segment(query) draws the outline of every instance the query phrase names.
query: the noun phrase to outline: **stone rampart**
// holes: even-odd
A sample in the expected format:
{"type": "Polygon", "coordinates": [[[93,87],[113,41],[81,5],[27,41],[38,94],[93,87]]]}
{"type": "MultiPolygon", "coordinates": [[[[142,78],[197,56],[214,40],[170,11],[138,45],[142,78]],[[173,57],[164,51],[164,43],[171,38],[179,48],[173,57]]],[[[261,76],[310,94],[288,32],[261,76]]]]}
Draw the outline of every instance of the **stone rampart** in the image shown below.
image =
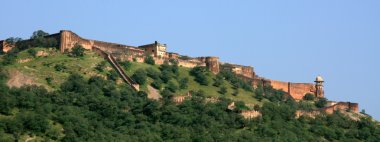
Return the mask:
{"type": "Polygon", "coordinates": [[[15,46],[15,45],[9,43],[4,40],[0,41],[0,52],[2,52],[6,53],[12,50],[15,46]]]}
{"type": "Polygon", "coordinates": [[[357,113],[359,112],[359,107],[358,103],[344,102],[339,102],[333,105],[320,109],[328,114],[332,114],[335,111],[351,111],[357,113]]]}

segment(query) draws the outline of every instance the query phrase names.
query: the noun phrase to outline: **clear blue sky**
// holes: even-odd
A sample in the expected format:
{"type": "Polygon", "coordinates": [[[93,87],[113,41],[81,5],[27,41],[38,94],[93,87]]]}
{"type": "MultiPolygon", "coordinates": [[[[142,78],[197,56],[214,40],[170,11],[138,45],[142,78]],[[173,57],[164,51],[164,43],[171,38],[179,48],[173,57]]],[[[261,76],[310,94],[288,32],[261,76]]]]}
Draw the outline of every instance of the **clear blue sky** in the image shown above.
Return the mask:
{"type": "Polygon", "coordinates": [[[380,0],[320,0],[316,1],[308,0],[293,0],[235,1],[211,0],[171,1],[167,0],[159,1],[139,0],[138,2],[94,0],[75,0],[53,1],[49,0],[29,1],[2,1],[0,12],[0,40],[9,37],[17,37],[28,38],[34,30],[41,29],[50,33],[55,33],[62,29],[72,30],[81,36],[88,38],[133,45],[138,45],[150,43],[156,40],[168,44],[168,50],[192,56],[202,56],[207,55],[220,56],[222,61],[254,66],[256,73],[262,76],[273,79],[296,82],[312,82],[319,73],[325,78],[325,89],[326,97],[331,100],[360,102],[360,109],[364,109],[375,118],[380,119],[380,95],[378,90],[380,83],[380,68],[379,64],[380,58],[380,0]]]}

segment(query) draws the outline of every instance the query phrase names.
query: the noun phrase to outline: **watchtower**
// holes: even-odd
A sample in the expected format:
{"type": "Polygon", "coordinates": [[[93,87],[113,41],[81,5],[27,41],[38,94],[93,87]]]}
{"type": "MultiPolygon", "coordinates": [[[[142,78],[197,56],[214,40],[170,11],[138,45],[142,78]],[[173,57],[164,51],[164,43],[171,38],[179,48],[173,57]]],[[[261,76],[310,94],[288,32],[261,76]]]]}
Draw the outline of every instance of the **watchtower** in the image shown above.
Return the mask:
{"type": "Polygon", "coordinates": [[[315,93],[316,97],[320,98],[324,97],[324,91],[323,87],[324,87],[323,85],[324,81],[322,77],[319,75],[315,78],[317,79],[313,82],[315,82],[315,87],[316,89],[315,93]]]}

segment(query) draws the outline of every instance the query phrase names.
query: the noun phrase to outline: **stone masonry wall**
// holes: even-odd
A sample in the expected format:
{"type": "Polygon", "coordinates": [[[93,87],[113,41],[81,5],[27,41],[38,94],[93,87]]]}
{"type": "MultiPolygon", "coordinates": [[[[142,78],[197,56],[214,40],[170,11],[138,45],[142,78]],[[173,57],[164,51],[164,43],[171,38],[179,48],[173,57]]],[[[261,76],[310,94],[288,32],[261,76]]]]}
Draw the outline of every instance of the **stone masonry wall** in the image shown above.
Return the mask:
{"type": "Polygon", "coordinates": [[[304,99],[302,98],[308,93],[314,94],[315,90],[315,85],[311,83],[295,83],[272,80],[269,80],[271,86],[275,89],[282,90],[285,92],[286,92],[295,99],[298,100],[304,99]]]}
{"type": "Polygon", "coordinates": [[[11,51],[14,46],[14,45],[8,43],[4,40],[3,40],[1,41],[0,42],[0,49],[1,51],[0,52],[2,52],[6,53],[10,51],[10,49],[11,51]]]}
{"type": "Polygon", "coordinates": [[[347,110],[357,113],[359,112],[359,108],[358,103],[344,102],[338,102],[337,104],[323,108],[321,109],[324,111],[328,114],[332,114],[335,111],[343,111],[347,110]]]}
{"type": "Polygon", "coordinates": [[[290,91],[289,93],[294,99],[299,100],[303,99],[304,96],[308,93],[314,94],[315,90],[315,85],[310,83],[290,83],[290,91]]]}

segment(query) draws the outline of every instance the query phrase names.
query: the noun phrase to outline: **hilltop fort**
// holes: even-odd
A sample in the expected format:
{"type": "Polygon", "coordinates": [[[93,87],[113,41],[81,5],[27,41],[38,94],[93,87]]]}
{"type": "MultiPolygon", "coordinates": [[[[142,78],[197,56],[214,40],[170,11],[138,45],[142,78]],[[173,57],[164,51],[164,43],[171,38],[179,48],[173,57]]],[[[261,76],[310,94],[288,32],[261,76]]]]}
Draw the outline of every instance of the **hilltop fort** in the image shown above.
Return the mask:
{"type": "MultiPolygon", "coordinates": [[[[89,39],[83,38],[71,31],[67,30],[63,30],[58,33],[56,33],[44,37],[54,39],[58,42],[59,48],[62,53],[70,51],[77,44],[81,45],[85,49],[94,51],[103,57],[109,60],[112,65],[116,68],[118,72],[127,83],[137,90],[139,89],[139,85],[129,78],[118,66],[117,60],[124,61],[129,61],[144,62],[146,56],[151,56],[155,59],[155,64],[162,64],[166,61],[173,60],[177,61],[179,66],[190,68],[201,66],[207,67],[212,73],[216,74],[223,70],[231,71],[244,80],[249,81],[254,88],[260,85],[263,86],[270,86],[276,89],[283,91],[296,100],[302,100],[306,94],[312,94],[316,97],[324,97],[324,85],[323,87],[324,79],[320,76],[316,76],[314,83],[298,83],[273,80],[258,76],[255,72],[253,67],[228,63],[220,62],[219,57],[205,56],[207,57],[190,57],[167,51],[167,45],[155,41],[154,43],[138,46],[132,46],[89,39]]],[[[327,112],[331,112],[341,109],[350,110],[354,112],[358,112],[358,103],[342,102],[329,102],[330,105],[323,109],[327,112]]],[[[0,50],[6,53],[16,46],[4,40],[0,42],[0,50]]],[[[30,42],[30,40],[26,40],[22,42],[30,42]]]]}

